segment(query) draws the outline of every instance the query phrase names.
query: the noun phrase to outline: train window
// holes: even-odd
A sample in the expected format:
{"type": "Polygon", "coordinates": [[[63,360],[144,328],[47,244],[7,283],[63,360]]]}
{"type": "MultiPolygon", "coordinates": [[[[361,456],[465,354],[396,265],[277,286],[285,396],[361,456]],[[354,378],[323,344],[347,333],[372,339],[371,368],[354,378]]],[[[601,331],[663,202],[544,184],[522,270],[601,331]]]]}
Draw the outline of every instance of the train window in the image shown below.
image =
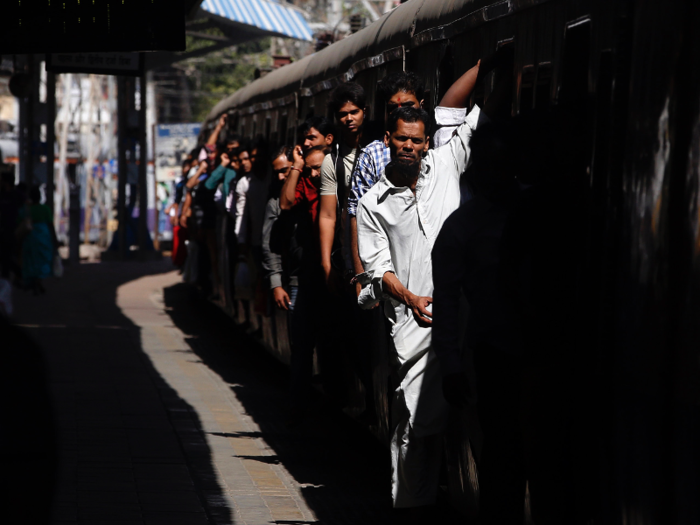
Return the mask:
{"type": "Polygon", "coordinates": [[[518,112],[522,114],[530,111],[533,109],[535,77],[535,69],[534,65],[527,65],[523,67],[521,74],[520,81],[518,112]]]}
{"type": "Polygon", "coordinates": [[[278,127],[279,135],[281,138],[281,142],[286,144],[288,136],[288,115],[285,113],[280,116],[278,127]]]}
{"type": "MultiPolygon", "coordinates": [[[[485,78],[484,84],[480,87],[484,90],[479,92],[478,85],[472,98],[472,103],[477,104],[481,107],[484,107],[484,105],[494,88],[495,74],[492,70],[485,78]]],[[[515,49],[514,42],[514,38],[508,38],[497,42],[496,50],[509,50],[514,54],[515,49]]],[[[517,90],[514,95],[517,96],[517,90]]]]}
{"type": "Polygon", "coordinates": [[[587,97],[589,89],[590,37],[590,19],[582,19],[568,24],[566,29],[561,74],[558,93],[558,101],[565,102],[579,101],[587,97]]]}
{"type": "Polygon", "coordinates": [[[438,69],[438,84],[437,89],[438,99],[442,99],[449,88],[455,81],[453,54],[451,45],[447,45],[444,49],[444,53],[438,69]]]}
{"type": "Polygon", "coordinates": [[[546,108],[550,105],[551,97],[551,90],[552,68],[551,62],[543,62],[538,65],[536,76],[535,89],[535,108],[540,109],[546,108]]]}

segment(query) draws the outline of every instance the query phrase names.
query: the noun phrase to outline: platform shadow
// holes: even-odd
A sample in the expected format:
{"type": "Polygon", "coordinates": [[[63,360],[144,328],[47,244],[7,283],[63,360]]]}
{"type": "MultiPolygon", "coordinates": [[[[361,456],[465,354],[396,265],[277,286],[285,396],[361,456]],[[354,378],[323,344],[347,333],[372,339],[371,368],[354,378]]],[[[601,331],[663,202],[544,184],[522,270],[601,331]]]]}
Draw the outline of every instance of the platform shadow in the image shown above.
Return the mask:
{"type": "MultiPolygon", "coordinates": [[[[248,414],[259,428],[259,432],[250,432],[249,437],[263,439],[274,452],[278,461],[294,478],[307,504],[320,523],[327,525],[386,525],[394,522],[390,493],[390,461],[388,451],[367,429],[346,415],[320,394],[315,393],[310,403],[307,417],[293,426],[286,425],[289,421],[289,370],[241,329],[221,309],[203,299],[191,286],[179,284],[165,289],[164,298],[168,314],[176,326],[188,336],[187,341],[198,358],[227,382],[248,414]]],[[[463,522],[451,510],[441,508],[435,522],[446,524],[463,522]]],[[[276,523],[309,523],[277,521],[276,523]]]]}
{"type": "Polygon", "coordinates": [[[8,523],[100,523],[111,519],[141,525],[160,524],[222,525],[235,523],[231,509],[207,503],[225,498],[197,412],[178,394],[158,372],[144,350],[141,329],[121,311],[117,303],[117,290],[123,285],[145,276],[163,274],[173,269],[167,262],[143,263],[98,263],[67,268],[63,279],[47,282],[48,295],[40,297],[16,293],[15,333],[29,359],[14,359],[12,367],[3,367],[3,405],[11,404],[10,419],[3,421],[3,428],[21,429],[23,445],[10,448],[3,442],[2,453],[23,456],[24,469],[16,475],[5,469],[6,478],[21,490],[18,498],[4,508],[21,512],[22,520],[9,519],[8,523]],[[56,450],[58,467],[55,485],[51,483],[51,449],[56,450]],[[45,410],[37,410],[36,392],[48,391],[45,410]],[[44,429],[40,442],[25,433],[38,426],[44,429]],[[32,470],[35,459],[47,456],[45,468],[32,470]],[[30,509],[52,508],[35,519],[30,509]],[[29,475],[32,483],[20,482],[29,475]],[[35,393],[33,398],[21,392],[35,393]]]}

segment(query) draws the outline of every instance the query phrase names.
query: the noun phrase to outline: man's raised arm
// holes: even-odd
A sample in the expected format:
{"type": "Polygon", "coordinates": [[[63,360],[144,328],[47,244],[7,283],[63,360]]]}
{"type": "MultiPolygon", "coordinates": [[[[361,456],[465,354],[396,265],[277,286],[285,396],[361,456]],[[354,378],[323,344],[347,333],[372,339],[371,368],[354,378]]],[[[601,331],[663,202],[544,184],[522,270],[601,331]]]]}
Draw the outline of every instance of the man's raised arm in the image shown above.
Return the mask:
{"type": "Polygon", "coordinates": [[[455,108],[466,108],[470,97],[478,78],[481,61],[479,60],[476,65],[469,69],[456,81],[451,86],[442,98],[438,105],[442,107],[455,108]]]}
{"type": "Polygon", "coordinates": [[[289,174],[282,188],[280,196],[280,208],[283,210],[290,210],[294,205],[296,198],[296,188],[302,171],[304,167],[304,161],[301,146],[297,145],[293,151],[293,165],[290,170],[289,174]]]}
{"type": "Polygon", "coordinates": [[[219,138],[221,132],[225,126],[228,118],[228,114],[223,114],[219,119],[216,126],[210,135],[207,141],[206,145],[216,145],[219,138]]]}

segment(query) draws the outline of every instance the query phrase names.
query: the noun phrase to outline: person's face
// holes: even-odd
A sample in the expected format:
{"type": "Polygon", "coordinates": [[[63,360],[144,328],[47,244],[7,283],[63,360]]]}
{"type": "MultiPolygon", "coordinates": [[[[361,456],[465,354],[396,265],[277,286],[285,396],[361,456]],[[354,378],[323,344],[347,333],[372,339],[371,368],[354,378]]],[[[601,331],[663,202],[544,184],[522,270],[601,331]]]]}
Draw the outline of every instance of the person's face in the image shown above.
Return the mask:
{"type": "Polygon", "coordinates": [[[227,144],[227,150],[236,149],[241,146],[240,145],[238,141],[234,140],[233,141],[229,141],[227,144]]]}
{"type": "Polygon", "coordinates": [[[250,158],[251,164],[255,165],[258,156],[258,152],[257,147],[250,152],[250,158]]]}
{"type": "Polygon", "coordinates": [[[419,101],[414,93],[410,93],[399,91],[392,96],[387,102],[386,107],[386,115],[387,117],[397,109],[401,107],[413,107],[417,108],[422,105],[422,101],[419,101]]]}
{"type": "Polygon", "coordinates": [[[273,172],[277,177],[279,181],[284,181],[288,176],[292,166],[292,163],[287,159],[286,155],[281,155],[273,160],[272,164],[273,172]]]}
{"type": "Polygon", "coordinates": [[[217,153],[216,149],[212,149],[214,150],[207,150],[207,158],[209,165],[209,166],[213,166],[215,163],[217,157],[217,153]]]}
{"type": "Polygon", "coordinates": [[[428,138],[425,134],[425,128],[422,122],[409,123],[399,120],[397,124],[397,129],[392,133],[387,132],[385,136],[385,144],[389,147],[392,161],[397,161],[406,165],[412,165],[420,161],[423,155],[428,149],[428,138]]]}
{"type": "Polygon", "coordinates": [[[244,151],[239,154],[238,159],[241,171],[246,174],[251,172],[252,168],[252,162],[249,153],[246,151],[244,151]]]}
{"type": "Polygon", "coordinates": [[[346,102],[337,113],[336,117],[342,128],[351,134],[354,134],[358,132],[363,123],[364,117],[364,110],[360,108],[351,102],[346,102]]]}
{"type": "Polygon", "coordinates": [[[305,166],[307,174],[310,178],[312,182],[316,187],[320,186],[321,174],[321,166],[323,162],[325,155],[322,151],[315,151],[305,157],[305,166]]]}
{"type": "Polygon", "coordinates": [[[230,165],[233,170],[238,172],[240,169],[240,163],[238,155],[233,155],[229,158],[231,158],[231,163],[230,165]]]}
{"type": "Polygon", "coordinates": [[[305,152],[316,146],[330,146],[333,141],[333,135],[322,135],[317,129],[312,127],[307,133],[304,138],[303,148],[305,152]]]}

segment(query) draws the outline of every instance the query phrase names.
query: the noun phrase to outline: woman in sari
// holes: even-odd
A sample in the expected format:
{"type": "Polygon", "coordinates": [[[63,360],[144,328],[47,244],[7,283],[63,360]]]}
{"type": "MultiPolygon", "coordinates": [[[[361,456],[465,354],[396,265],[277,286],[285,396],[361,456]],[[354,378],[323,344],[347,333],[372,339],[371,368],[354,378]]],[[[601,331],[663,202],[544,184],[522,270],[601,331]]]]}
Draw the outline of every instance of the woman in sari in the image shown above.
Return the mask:
{"type": "Polygon", "coordinates": [[[51,210],[47,205],[41,204],[41,194],[38,187],[34,187],[30,192],[30,199],[28,203],[20,212],[19,216],[20,226],[23,236],[20,240],[22,244],[21,254],[22,262],[22,274],[25,287],[32,290],[35,295],[46,292],[41,281],[52,274],[54,253],[57,248],[57,242],[51,210]]]}

